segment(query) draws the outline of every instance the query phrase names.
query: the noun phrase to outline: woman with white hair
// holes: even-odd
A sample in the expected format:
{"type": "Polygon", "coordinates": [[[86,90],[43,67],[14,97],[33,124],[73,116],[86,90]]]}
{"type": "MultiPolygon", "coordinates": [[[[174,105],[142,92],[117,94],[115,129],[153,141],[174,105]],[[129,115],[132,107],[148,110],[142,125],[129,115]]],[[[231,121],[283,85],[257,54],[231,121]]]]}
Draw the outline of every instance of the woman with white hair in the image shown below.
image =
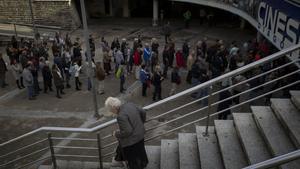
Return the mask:
{"type": "MultiPolygon", "coordinates": [[[[148,163],[148,160],[144,144],[144,139],[145,129],[144,124],[146,120],[146,112],[142,109],[131,103],[126,103],[122,104],[118,98],[110,97],[105,101],[105,106],[114,114],[117,116],[117,120],[119,128],[119,131],[114,131],[113,135],[119,140],[120,147],[123,155],[124,160],[128,161],[128,167],[131,169],[142,169],[146,167],[148,163]]],[[[116,161],[120,160],[115,158],[116,161]]]]}

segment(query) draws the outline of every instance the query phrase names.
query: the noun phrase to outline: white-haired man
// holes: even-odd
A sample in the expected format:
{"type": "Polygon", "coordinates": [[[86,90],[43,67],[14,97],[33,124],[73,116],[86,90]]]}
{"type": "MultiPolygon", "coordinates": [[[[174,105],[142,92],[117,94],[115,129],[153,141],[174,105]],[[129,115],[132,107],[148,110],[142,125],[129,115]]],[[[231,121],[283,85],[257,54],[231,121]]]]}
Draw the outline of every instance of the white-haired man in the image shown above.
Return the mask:
{"type": "Polygon", "coordinates": [[[146,120],[146,113],[143,109],[138,107],[132,103],[126,103],[122,104],[118,98],[110,97],[105,101],[105,105],[113,114],[117,115],[117,120],[119,127],[119,131],[114,131],[113,135],[118,139],[120,144],[119,147],[119,153],[117,149],[117,156],[124,156],[121,158],[115,158],[116,161],[120,161],[124,160],[128,161],[129,169],[142,169],[146,167],[148,163],[148,160],[144,144],[144,135],[145,131],[144,124],[146,120]]]}

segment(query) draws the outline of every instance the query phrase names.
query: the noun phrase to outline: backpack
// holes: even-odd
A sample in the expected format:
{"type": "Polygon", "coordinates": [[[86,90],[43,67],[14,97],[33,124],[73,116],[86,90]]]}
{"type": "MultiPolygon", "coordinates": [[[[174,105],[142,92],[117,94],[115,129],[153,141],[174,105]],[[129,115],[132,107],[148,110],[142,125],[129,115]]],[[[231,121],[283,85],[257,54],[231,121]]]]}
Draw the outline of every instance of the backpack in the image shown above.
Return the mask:
{"type": "Polygon", "coordinates": [[[119,78],[121,77],[122,71],[121,67],[119,67],[116,73],[116,78],[120,79],[119,78]]]}

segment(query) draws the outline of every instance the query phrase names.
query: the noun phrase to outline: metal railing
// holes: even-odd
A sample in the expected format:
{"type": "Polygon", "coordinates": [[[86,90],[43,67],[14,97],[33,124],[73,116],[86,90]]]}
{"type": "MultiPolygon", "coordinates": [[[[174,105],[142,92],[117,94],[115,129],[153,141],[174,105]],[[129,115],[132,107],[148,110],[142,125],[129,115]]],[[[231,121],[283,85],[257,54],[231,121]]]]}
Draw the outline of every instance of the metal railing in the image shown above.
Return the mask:
{"type": "Polygon", "coordinates": [[[283,164],[287,163],[291,161],[293,161],[300,158],[300,149],[297,150],[283,155],[264,161],[244,168],[242,169],[265,169],[282,165],[283,164]]]}
{"type": "MultiPolygon", "coordinates": [[[[226,111],[234,109],[242,106],[246,106],[253,101],[267,97],[274,93],[289,89],[290,87],[299,86],[300,80],[299,75],[300,69],[293,65],[299,62],[299,59],[291,61],[287,59],[285,61],[285,56],[293,52],[299,52],[300,44],[288,48],[260,60],[252,63],[191,88],[144,107],[149,117],[146,123],[146,130],[145,141],[148,142],[192,125],[203,121],[207,128],[211,124],[211,120],[216,116],[226,111]],[[217,97],[223,92],[229,90],[234,90],[241,85],[250,84],[257,80],[262,80],[262,82],[222,100],[217,97]],[[229,86],[221,88],[220,83],[225,80],[237,77],[236,76],[248,74],[256,70],[264,70],[257,74],[248,75],[246,79],[229,86]],[[246,94],[258,94],[255,96],[247,98],[225,109],[217,109],[217,105],[229,100],[235,99],[246,94]],[[204,90],[208,90],[207,94],[192,101],[189,94],[194,93],[198,93],[204,90]],[[167,120],[163,122],[154,125],[150,123],[156,122],[165,116],[167,120]],[[161,130],[162,127],[170,125],[168,124],[174,124],[170,130],[161,130]],[[265,78],[276,73],[276,77],[265,82],[265,78]],[[172,107],[164,113],[159,106],[172,107]],[[178,112],[185,112],[173,119],[172,115],[178,112]],[[208,100],[208,104],[201,106],[197,103],[208,100]],[[181,98],[183,99],[174,104],[174,101],[181,98]],[[281,65],[268,67],[276,63],[281,65]],[[256,92],[263,88],[265,89],[261,92],[256,92]],[[268,90],[271,84],[274,87],[268,90]],[[156,113],[156,115],[149,116],[152,113],[156,113]],[[157,130],[161,132],[156,133],[157,130]]],[[[8,152],[0,156],[1,161],[7,161],[0,164],[0,168],[6,167],[12,165],[22,164],[21,168],[34,164],[39,161],[51,159],[54,167],[56,166],[56,159],[79,158],[99,160],[99,166],[103,166],[102,162],[106,159],[114,154],[114,147],[119,142],[110,134],[100,136],[98,133],[96,140],[94,135],[90,138],[73,138],[54,136],[52,135],[60,132],[69,133],[89,133],[104,132],[106,130],[112,130],[108,127],[115,125],[117,121],[115,119],[92,128],[76,128],[54,127],[43,127],[8,141],[4,143],[0,144],[0,149],[9,149],[8,152]],[[49,132],[48,137],[14,150],[10,150],[11,146],[19,142],[24,139],[32,138],[37,133],[49,132]],[[54,144],[53,141],[77,141],[83,143],[79,145],[64,145],[54,144]],[[81,155],[70,153],[63,153],[63,150],[69,150],[69,149],[82,152],[91,151],[95,152],[85,155],[81,155]],[[42,159],[37,158],[33,158],[33,156],[47,150],[51,152],[42,157],[42,159]],[[13,155],[30,150],[30,153],[26,153],[21,157],[10,159],[13,155]],[[39,144],[44,144],[48,139],[48,144],[43,146],[37,150],[31,151],[33,147],[37,148],[39,144]],[[85,142],[93,142],[97,144],[93,147],[84,145],[85,142]],[[26,161],[25,166],[23,160],[30,157],[30,161],[26,161]]]]}

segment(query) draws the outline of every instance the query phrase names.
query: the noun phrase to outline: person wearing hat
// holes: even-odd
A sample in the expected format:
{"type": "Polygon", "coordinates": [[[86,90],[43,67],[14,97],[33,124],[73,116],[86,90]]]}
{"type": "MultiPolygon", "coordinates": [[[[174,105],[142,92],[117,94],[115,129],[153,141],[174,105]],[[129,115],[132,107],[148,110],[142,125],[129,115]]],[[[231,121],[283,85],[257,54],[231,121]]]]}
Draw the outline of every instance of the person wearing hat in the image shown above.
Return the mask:
{"type": "Polygon", "coordinates": [[[116,116],[118,125],[119,126],[119,130],[113,132],[113,135],[119,140],[119,145],[117,151],[117,155],[114,159],[118,161],[127,160],[129,169],[142,169],[146,167],[148,163],[148,159],[147,154],[145,150],[144,140],[145,130],[144,124],[146,120],[146,111],[132,103],[123,103],[117,98],[112,97],[108,97],[105,102],[105,107],[116,116]]]}
{"type": "Polygon", "coordinates": [[[53,91],[52,88],[52,75],[49,65],[50,67],[50,62],[48,61],[46,61],[45,64],[42,69],[42,73],[44,85],[44,93],[46,93],[49,91],[47,90],[53,91]]]}

